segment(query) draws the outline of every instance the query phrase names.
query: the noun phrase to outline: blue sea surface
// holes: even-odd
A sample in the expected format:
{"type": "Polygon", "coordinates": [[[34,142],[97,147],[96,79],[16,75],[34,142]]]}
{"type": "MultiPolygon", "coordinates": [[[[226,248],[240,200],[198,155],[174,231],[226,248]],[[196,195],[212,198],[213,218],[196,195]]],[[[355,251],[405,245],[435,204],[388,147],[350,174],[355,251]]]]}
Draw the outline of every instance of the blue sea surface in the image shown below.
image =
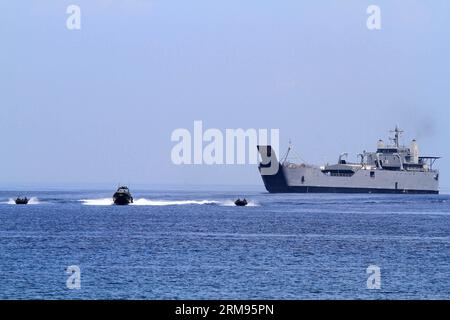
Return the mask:
{"type": "Polygon", "coordinates": [[[39,191],[19,192],[33,197],[29,205],[13,205],[17,192],[0,192],[0,299],[450,299],[450,195],[367,195],[333,194],[270,194],[258,191],[248,191],[243,194],[251,201],[249,207],[235,207],[232,202],[243,192],[203,191],[155,191],[133,190],[135,206],[111,206],[111,196],[113,191],[39,191]],[[81,289],[68,289],[66,268],[73,265],[79,266],[81,273],[81,289]],[[380,267],[381,289],[367,289],[368,265],[380,267]]]}

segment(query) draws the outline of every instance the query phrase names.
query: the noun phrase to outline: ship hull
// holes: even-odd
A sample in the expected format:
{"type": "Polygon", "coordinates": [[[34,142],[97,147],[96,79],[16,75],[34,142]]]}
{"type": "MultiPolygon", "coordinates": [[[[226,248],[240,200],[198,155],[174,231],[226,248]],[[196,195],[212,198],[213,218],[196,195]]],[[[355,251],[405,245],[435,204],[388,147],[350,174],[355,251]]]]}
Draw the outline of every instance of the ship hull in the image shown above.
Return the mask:
{"type": "Polygon", "coordinates": [[[266,190],[267,190],[271,193],[356,193],[379,194],[439,194],[439,191],[432,190],[402,189],[403,190],[396,189],[366,188],[339,187],[307,186],[286,186],[283,188],[278,188],[274,189],[269,186],[266,186],[266,190]]]}
{"type": "Polygon", "coordinates": [[[24,205],[28,204],[28,200],[15,200],[15,204],[20,205],[24,205]]]}
{"type": "Polygon", "coordinates": [[[131,203],[131,201],[124,199],[115,199],[114,202],[115,205],[127,205],[131,203]]]}
{"type": "Polygon", "coordinates": [[[115,205],[127,205],[133,202],[132,197],[126,194],[115,194],[113,197],[113,201],[115,205]]]}
{"type": "Polygon", "coordinates": [[[362,168],[358,170],[350,176],[331,176],[326,174],[319,168],[314,166],[298,165],[290,165],[284,166],[277,161],[275,155],[270,161],[275,161],[278,165],[278,169],[275,174],[263,174],[263,168],[270,166],[266,158],[265,165],[261,163],[259,167],[266,190],[271,193],[366,193],[389,194],[438,194],[438,179],[435,172],[415,172],[369,169],[362,168]]]}

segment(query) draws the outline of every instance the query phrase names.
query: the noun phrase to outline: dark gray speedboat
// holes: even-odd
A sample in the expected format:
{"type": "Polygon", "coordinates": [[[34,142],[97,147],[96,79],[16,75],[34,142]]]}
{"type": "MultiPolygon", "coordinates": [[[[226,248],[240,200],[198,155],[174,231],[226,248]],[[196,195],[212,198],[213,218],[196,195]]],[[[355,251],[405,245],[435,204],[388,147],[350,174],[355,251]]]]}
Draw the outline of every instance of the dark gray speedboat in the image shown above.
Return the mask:
{"type": "Polygon", "coordinates": [[[242,201],[240,198],[238,199],[234,202],[236,206],[246,206],[248,203],[246,199],[244,198],[242,201]]]}
{"type": "Polygon", "coordinates": [[[133,198],[127,186],[122,186],[118,188],[118,190],[114,193],[113,198],[113,200],[114,204],[119,205],[127,205],[131,203],[133,203],[133,198]]]}
{"type": "Polygon", "coordinates": [[[17,197],[15,201],[16,204],[28,204],[29,200],[27,197],[17,197]]]}

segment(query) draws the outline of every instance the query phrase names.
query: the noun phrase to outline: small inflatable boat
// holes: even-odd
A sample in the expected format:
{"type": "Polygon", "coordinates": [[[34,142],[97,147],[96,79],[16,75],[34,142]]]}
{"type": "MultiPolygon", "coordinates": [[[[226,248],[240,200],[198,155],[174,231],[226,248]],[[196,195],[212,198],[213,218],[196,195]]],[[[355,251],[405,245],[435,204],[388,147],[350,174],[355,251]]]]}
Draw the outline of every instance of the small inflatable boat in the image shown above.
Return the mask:
{"type": "Polygon", "coordinates": [[[245,198],[242,200],[238,198],[235,202],[234,202],[236,206],[246,206],[248,203],[246,199],[245,198]]]}

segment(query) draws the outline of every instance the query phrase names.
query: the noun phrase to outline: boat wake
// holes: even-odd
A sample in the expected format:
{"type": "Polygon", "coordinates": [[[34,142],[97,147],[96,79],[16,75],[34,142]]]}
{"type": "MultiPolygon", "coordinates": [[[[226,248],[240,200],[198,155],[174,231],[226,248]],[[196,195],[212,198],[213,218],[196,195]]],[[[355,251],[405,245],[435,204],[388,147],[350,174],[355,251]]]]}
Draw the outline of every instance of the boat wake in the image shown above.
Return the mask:
{"type": "MultiPolygon", "coordinates": [[[[170,206],[193,205],[208,205],[231,206],[235,206],[234,200],[171,200],[165,200],[161,199],[159,200],[155,200],[143,198],[138,198],[140,199],[135,199],[133,203],[129,204],[131,206],[170,206]]],[[[109,206],[114,204],[112,198],[102,198],[98,199],[85,199],[79,200],[83,205],[96,206],[109,206]]],[[[247,206],[254,207],[259,205],[256,201],[249,201],[247,206]]]]}
{"type": "Polygon", "coordinates": [[[181,205],[196,205],[213,204],[217,204],[218,202],[217,201],[207,200],[155,200],[151,200],[143,198],[134,201],[134,203],[130,205],[145,206],[160,206],[181,205]]]}
{"type": "MultiPolygon", "coordinates": [[[[28,204],[32,204],[30,205],[36,204],[40,204],[40,202],[38,198],[36,197],[31,197],[29,200],[28,204]]],[[[11,204],[15,205],[15,200],[11,198],[9,198],[9,200],[5,203],[7,204],[11,204]]]]}
{"type": "MultiPolygon", "coordinates": [[[[134,206],[164,206],[185,205],[197,205],[214,204],[218,204],[219,202],[211,200],[153,200],[142,198],[134,200],[134,202],[129,205],[134,206]]],[[[83,205],[104,206],[114,205],[112,198],[103,198],[101,199],[85,199],[79,200],[83,205]]]]}
{"type": "Polygon", "coordinates": [[[101,199],[83,199],[79,200],[83,205],[102,206],[106,206],[113,205],[113,201],[112,198],[103,198],[101,199]]]}

